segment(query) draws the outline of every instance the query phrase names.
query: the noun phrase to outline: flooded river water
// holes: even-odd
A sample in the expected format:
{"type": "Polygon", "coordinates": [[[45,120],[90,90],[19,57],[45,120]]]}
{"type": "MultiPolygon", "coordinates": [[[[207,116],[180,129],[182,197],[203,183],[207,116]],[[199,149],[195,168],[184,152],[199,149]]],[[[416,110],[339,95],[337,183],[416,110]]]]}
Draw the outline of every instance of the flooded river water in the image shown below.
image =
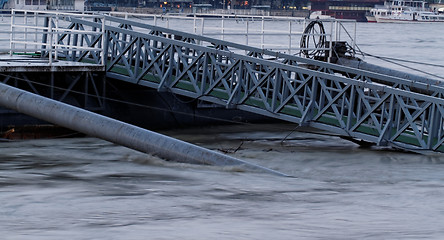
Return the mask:
{"type": "MultiPolygon", "coordinates": [[[[231,126],[167,131],[163,133],[212,149],[226,152],[235,157],[289,174],[294,177],[284,177],[232,167],[215,167],[169,162],[94,138],[82,138],[0,142],[0,239],[254,239],[443,239],[444,206],[441,202],[444,197],[444,154],[422,155],[375,148],[367,149],[334,136],[315,134],[296,130],[294,125],[272,124],[231,126]]],[[[439,64],[443,62],[444,29],[442,24],[367,24],[358,24],[358,43],[363,51],[374,54],[439,64]]],[[[443,71],[422,66],[428,71],[438,74],[443,71]]]]}

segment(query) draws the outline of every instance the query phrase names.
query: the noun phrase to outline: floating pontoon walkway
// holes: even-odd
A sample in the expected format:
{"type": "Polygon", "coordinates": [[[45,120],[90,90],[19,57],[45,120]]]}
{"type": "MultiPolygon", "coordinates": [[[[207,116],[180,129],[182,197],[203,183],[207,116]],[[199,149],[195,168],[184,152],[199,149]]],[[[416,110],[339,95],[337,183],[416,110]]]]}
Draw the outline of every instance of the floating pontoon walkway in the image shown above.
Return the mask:
{"type": "MultiPolygon", "coordinates": [[[[413,81],[284,54],[158,27],[114,17],[98,15],[52,14],[46,13],[41,15],[43,28],[37,27],[35,33],[41,41],[37,45],[45,46],[40,49],[43,59],[50,57],[67,61],[98,64],[103,66],[108,77],[148,87],[214,103],[292,122],[332,132],[336,134],[369,142],[417,151],[429,150],[444,152],[444,89],[438,81],[413,81]]],[[[24,29],[26,25],[13,22],[13,29],[24,29]]],[[[31,44],[17,41],[12,37],[11,44],[31,44]]]]}

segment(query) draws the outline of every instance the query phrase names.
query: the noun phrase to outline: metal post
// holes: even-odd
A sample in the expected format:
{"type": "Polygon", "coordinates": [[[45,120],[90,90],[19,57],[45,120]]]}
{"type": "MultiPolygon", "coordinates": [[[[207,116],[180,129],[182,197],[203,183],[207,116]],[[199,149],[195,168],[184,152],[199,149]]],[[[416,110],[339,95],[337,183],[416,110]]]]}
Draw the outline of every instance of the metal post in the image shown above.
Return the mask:
{"type": "Polygon", "coordinates": [[[204,26],[205,22],[205,18],[200,18],[202,19],[201,30],[201,35],[204,36],[204,28],[205,24],[204,26]]]}
{"type": "MultiPolygon", "coordinates": [[[[329,53],[328,57],[327,62],[331,62],[333,50],[333,32],[332,34],[333,30],[333,22],[331,22],[330,27],[330,34],[329,49],[329,53]]],[[[335,26],[335,32],[337,28],[337,20],[334,22],[336,23],[335,26]]],[[[335,33],[335,37],[337,36],[335,33]]],[[[337,38],[336,41],[338,41],[337,38]]]]}
{"type": "Polygon", "coordinates": [[[59,15],[60,14],[56,13],[55,26],[55,31],[57,32],[54,46],[55,50],[55,60],[58,60],[58,53],[59,39],[60,37],[58,33],[59,29],[58,30],[59,26],[59,15]]]}
{"type": "Polygon", "coordinates": [[[196,15],[194,15],[193,18],[193,26],[194,34],[197,34],[197,30],[196,19],[196,15]]]}
{"type": "MultiPolygon", "coordinates": [[[[48,16],[44,16],[43,30],[42,43],[42,49],[47,49],[48,38],[48,34],[49,22],[50,21],[48,16]]],[[[46,55],[46,51],[42,51],[42,56],[44,56],[46,55]]]]}
{"type": "Polygon", "coordinates": [[[337,34],[336,41],[340,41],[341,37],[341,30],[339,26],[340,25],[339,21],[336,20],[336,22],[337,28],[336,26],[337,34]]]}
{"type": "MultiPolygon", "coordinates": [[[[73,37],[72,44],[71,59],[74,61],[76,61],[77,57],[77,52],[78,52],[76,48],[78,44],[78,37],[79,33],[75,33],[73,37]]],[[[77,30],[79,30],[79,26],[77,24],[74,29],[77,30]]],[[[93,28],[93,31],[97,30],[93,28]]],[[[96,19],[93,20],[96,21],[96,19]]],[[[81,55],[80,52],[79,55],[81,55]]]]}
{"type": "Polygon", "coordinates": [[[265,20],[263,16],[262,16],[261,31],[262,35],[261,33],[261,48],[264,49],[264,28],[265,20]]]}
{"type": "Polygon", "coordinates": [[[53,46],[53,32],[52,27],[53,29],[53,24],[52,17],[49,17],[49,25],[48,29],[49,39],[49,63],[51,66],[52,62],[53,46]]]}
{"type": "MultiPolygon", "coordinates": [[[[24,47],[26,53],[27,46],[26,41],[27,43],[28,35],[28,28],[25,27],[24,30],[24,40],[25,42],[24,47]]],[[[24,25],[27,26],[28,26],[28,13],[26,10],[25,13],[23,17],[24,17],[24,25]]]]}
{"type": "Polygon", "coordinates": [[[105,23],[105,19],[103,16],[102,21],[102,42],[101,47],[102,45],[101,54],[101,64],[104,65],[106,64],[105,55],[106,40],[105,23]]]}
{"type": "Polygon", "coordinates": [[[357,24],[355,21],[354,26],[354,35],[352,41],[352,47],[353,49],[357,49],[356,46],[357,31],[356,27],[357,29],[357,24]]]}
{"type": "MultiPolygon", "coordinates": [[[[202,18],[201,29],[201,34],[199,34],[203,36],[204,34],[204,18],[202,18]]],[[[196,42],[197,45],[202,45],[203,43],[199,38],[196,42]]]]}
{"type": "Polygon", "coordinates": [[[247,18],[246,23],[246,44],[245,42],[246,46],[248,46],[249,38],[249,21],[247,18]]]}
{"type": "Polygon", "coordinates": [[[34,41],[37,42],[38,36],[37,37],[38,33],[38,28],[37,30],[38,22],[38,16],[37,14],[39,13],[35,12],[34,15],[34,20],[35,26],[34,35],[35,33],[34,37],[34,41]]]}
{"type": "Polygon", "coordinates": [[[14,42],[14,32],[15,16],[15,11],[13,8],[11,11],[11,22],[10,33],[11,31],[10,36],[10,56],[14,55],[13,54],[13,52],[14,46],[15,46],[13,40],[14,42]]]}
{"type": "Polygon", "coordinates": [[[221,28],[222,38],[220,39],[224,40],[224,16],[222,16],[221,28]]]}
{"type": "Polygon", "coordinates": [[[289,41],[288,48],[289,46],[288,50],[288,54],[291,54],[291,50],[292,38],[291,40],[292,36],[292,22],[293,21],[289,20],[289,36],[288,34],[289,38],[289,41]]]}

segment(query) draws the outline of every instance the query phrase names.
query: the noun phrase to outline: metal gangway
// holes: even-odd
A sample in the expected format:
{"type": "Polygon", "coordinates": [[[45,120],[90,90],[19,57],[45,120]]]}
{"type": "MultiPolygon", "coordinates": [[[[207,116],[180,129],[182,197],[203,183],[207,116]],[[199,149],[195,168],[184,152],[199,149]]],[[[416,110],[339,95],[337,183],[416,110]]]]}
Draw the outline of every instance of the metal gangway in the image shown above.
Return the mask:
{"type": "Polygon", "coordinates": [[[79,62],[86,62],[104,65],[108,77],[217,104],[292,122],[304,126],[308,126],[331,132],[352,139],[358,139],[384,146],[389,146],[416,151],[435,151],[444,152],[444,102],[443,98],[444,88],[439,81],[414,81],[360,70],[260,48],[253,47],[147,24],[117,17],[89,14],[71,14],[56,12],[33,12],[44,20],[32,27],[26,22],[21,23],[16,19],[11,20],[10,55],[28,51],[39,52],[43,58],[79,62]],[[27,41],[25,36],[32,32],[42,41],[27,41]],[[31,50],[27,50],[29,46],[35,46],[31,50]]]}

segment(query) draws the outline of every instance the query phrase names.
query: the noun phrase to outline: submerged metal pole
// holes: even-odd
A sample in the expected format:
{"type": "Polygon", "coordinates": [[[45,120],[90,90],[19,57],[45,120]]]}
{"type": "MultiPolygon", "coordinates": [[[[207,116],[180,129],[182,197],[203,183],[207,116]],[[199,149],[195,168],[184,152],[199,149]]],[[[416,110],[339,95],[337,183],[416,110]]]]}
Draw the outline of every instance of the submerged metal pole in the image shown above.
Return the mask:
{"type": "Polygon", "coordinates": [[[289,176],[280,172],[238,159],[216,152],[179,140],[122,122],[63,103],[50,99],[0,83],[0,105],[27,115],[83,133],[93,137],[99,138],[136,150],[158,156],[165,159],[181,162],[205,164],[218,166],[233,165],[240,165],[262,171],[282,176],[289,176]]]}

